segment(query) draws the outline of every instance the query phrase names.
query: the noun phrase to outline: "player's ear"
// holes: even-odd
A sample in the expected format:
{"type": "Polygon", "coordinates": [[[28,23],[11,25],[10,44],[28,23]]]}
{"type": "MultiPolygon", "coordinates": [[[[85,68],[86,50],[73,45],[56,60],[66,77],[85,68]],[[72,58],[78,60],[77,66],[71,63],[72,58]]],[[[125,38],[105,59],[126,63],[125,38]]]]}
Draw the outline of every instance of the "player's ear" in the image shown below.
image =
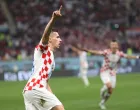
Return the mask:
{"type": "Polygon", "coordinates": [[[47,42],[51,43],[52,39],[53,38],[49,37],[49,41],[47,42]]]}

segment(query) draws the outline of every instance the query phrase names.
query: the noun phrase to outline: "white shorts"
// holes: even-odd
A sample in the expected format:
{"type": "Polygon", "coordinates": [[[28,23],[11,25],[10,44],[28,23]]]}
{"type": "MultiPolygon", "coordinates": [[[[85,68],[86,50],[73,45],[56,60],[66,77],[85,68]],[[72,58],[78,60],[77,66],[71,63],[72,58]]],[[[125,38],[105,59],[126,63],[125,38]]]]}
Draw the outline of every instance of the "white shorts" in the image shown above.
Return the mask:
{"type": "Polygon", "coordinates": [[[115,88],[116,84],[116,75],[112,75],[111,76],[110,71],[104,71],[106,72],[101,72],[100,75],[100,77],[103,83],[105,84],[110,82],[112,86],[112,88],[115,88]]]}
{"type": "Polygon", "coordinates": [[[24,101],[26,109],[27,110],[50,110],[54,107],[58,105],[62,105],[62,104],[55,95],[50,92],[46,89],[39,89],[41,90],[37,90],[25,91],[26,92],[22,95],[24,96],[24,101]]]}

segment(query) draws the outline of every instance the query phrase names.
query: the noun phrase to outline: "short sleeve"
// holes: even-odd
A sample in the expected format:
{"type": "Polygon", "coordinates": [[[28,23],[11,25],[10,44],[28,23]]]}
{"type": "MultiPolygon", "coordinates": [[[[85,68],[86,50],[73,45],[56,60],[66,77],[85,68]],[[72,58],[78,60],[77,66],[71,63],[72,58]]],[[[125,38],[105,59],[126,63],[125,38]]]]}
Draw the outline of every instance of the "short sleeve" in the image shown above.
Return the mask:
{"type": "Polygon", "coordinates": [[[43,51],[48,50],[48,45],[47,44],[45,45],[40,42],[35,48],[38,50],[43,51]]]}
{"type": "Polygon", "coordinates": [[[127,57],[127,53],[126,55],[125,53],[121,51],[122,52],[119,52],[120,57],[127,57]]]}

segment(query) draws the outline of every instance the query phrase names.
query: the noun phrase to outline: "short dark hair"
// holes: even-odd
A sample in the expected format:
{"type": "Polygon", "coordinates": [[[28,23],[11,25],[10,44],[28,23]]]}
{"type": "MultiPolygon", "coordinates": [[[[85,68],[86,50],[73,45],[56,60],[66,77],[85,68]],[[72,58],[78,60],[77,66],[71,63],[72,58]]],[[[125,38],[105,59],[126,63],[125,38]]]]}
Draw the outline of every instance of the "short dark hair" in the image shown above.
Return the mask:
{"type": "Polygon", "coordinates": [[[117,42],[117,40],[116,39],[112,39],[111,43],[112,42],[117,42]]]}

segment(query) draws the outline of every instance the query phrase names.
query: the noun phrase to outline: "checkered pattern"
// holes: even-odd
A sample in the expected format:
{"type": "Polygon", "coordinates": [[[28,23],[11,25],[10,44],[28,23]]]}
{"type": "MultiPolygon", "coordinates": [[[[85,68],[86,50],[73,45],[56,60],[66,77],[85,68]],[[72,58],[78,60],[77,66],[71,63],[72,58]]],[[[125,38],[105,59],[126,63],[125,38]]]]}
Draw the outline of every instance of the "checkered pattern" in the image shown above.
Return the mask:
{"type": "Polygon", "coordinates": [[[121,57],[126,57],[126,54],[122,53],[124,52],[118,51],[116,52],[116,56],[118,59],[117,61],[114,57],[114,59],[113,63],[116,63],[116,66],[114,67],[110,67],[110,63],[111,65],[112,61],[110,61],[110,59],[113,55],[110,49],[106,49],[108,50],[101,51],[101,54],[105,56],[104,57],[103,65],[100,71],[102,73],[105,71],[110,70],[111,72],[110,73],[111,75],[115,75],[116,73],[116,68],[119,61],[121,57]]]}
{"type": "Polygon", "coordinates": [[[121,57],[126,57],[128,56],[121,51],[118,51],[118,55],[121,57]]]}
{"type": "Polygon", "coordinates": [[[34,54],[34,62],[35,62],[34,64],[35,70],[39,70],[38,71],[34,71],[34,72],[26,85],[24,89],[24,91],[29,90],[31,90],[35,88],[46,88],[46,83],[49,78],[49,74],[51,74],[51,69],[53,65],[54,60],[53,53],[52,53],[47,45],[39,44],[40,45],[36,46],[34,54]]]}

